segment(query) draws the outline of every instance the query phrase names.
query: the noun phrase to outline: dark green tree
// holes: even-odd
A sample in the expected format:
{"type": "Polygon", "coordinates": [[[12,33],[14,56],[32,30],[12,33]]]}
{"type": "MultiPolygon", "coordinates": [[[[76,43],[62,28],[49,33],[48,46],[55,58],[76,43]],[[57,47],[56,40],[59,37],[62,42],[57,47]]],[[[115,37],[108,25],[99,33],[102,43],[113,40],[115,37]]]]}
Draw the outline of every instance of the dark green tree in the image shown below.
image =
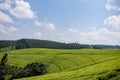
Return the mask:
{"type": "MultiPolygon", "coordinates": [[[[8,61],[8,54],[6,52],[2,58],[0,63],[0,80],[6,80],[5,78],[7,77],[5,77],[6,75],[17,75],[23,69],[16,66],[10,66],[9,64],[7,64],[7,61],[8,61]]],[[[8,79],[7,80],[8,80],[8,79]]]]}
{"type": "Polygon", "coordinates": [[[0,66],[1,64],[1,66],[5,66],[7,63],[8,58],[8,54],[6,52],[1,60],[0,66]]]}
{"type": "Polygon", "coordinates": [[[24,68],[21,72],[11,78],[14,78],[12,79],[16,78],[20,78],[33,76],[46,74],[47,72],[47,65],[42,63],[36,62],[34,63],[29,64],[25,67],[24,68]]]}
{"type": "Polygon", "coordinates": [[[7,58],[8,56],[6,52],[1,60],[0,65],[0,79],[2,80],[3,79],[4,80],[3,75],[5,75],[7,70],[8,69],[9,69],[7,65],[7,61],[8,59],[7,58]]]}

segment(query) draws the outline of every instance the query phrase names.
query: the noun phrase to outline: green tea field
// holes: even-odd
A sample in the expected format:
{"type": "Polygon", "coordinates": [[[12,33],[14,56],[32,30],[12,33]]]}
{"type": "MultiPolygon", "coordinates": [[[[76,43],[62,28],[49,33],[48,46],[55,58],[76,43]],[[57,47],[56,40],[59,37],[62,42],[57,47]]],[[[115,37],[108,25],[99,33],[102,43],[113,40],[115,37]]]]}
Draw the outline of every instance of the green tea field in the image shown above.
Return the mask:
{"type": "MultiPolygon", "coordinates": [[[[119,80],[120,78],[120,49],[75,49],[71,50],[63,49],[53,49],[35,48],[31,48],[29,49],[25,49],[9,51],[7,52],[8,54],[8,64],[13,65],[20,66],[18,67],[23,67],[27,65],[28,63],[37,62],[41,62],[46,64],[49,66],[48,69],[48,73],[44,75],[30,77],[18,79],[19,80],[119,80]]],[[[1,59],[5,52],[1,52],[0,55],[0,59],[1,59]]]]}

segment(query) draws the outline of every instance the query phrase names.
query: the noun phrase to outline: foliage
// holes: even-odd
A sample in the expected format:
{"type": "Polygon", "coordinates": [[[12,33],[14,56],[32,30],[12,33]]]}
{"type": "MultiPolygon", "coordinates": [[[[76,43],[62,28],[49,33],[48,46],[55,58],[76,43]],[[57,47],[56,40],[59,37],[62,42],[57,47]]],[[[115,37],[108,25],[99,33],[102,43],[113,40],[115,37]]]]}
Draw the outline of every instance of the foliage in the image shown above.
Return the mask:
{"type": "Polygon", "coordinates": [[[12,50],[17,49],[32,48],[45,48],[60,49],[83,49],[84,48],[89,49],[93,48],[94,49],[99,49],[114,48],[120,48],[120,46],[115,45],[117,46],[109,45],[94,45],[80,44],[76,42],[74,43],[64,43],[52,41],[47,40],[43,40],[31,39],[21,39],[19,40],[13,41],[11,41],[7,40],[9,41],[4,40],[0,41],[0,50],[1,52],[4,51],[12,50]]]}
{"type": "Polygon", "coordinates": [[[14,42],[16,41],[6,40],[0,40],[0,48],[2,48],[10,46],[14,46],[14,42]]]}
{"type": "Polygon", "coordinates": [[[107,72],[100,74],[102,75],[97,76],[96,79],[100,80],[118,80],[120,75],[120,69],[114,69],[116,70],[108,71],[107,72]],[[116,78],[117,79],[115,79],[115,78],[116,78]]]}
{"type": "Polygon", "coordinates": [[[0,48],[0,52],[10,51],[11,50],[15,50],[15,46],[10,46],[6,47],[0,48]]]}
{"type": "Polygon", "coordinates": [[[0,80],[4,79],[3,80],[6,78],[6,75],[15,75],[19,73],[21,69],[21,68],[16,67],[18,66],[9,66],[11,65],[7,64],[8,58],[8,54],[6,52],[1,60],[0,65],[0,80]]]}
{"type": "Polygon", "coordinates": [[[24,68],[20,73],[15,76],[12,77],[14,78],[20,78],[34,76],[38,75],[42,75],[46,73],[47,73],[47,66],[45,64],[36,62],[34,63],[29,64],[25,67],[24,68]]]}
{"type": "Polygon", "coordinates": [[[5,66],[7,62],[8,58],[8,54],[6,52],[5,54],[1,60],[0,66],[5,66]]]}

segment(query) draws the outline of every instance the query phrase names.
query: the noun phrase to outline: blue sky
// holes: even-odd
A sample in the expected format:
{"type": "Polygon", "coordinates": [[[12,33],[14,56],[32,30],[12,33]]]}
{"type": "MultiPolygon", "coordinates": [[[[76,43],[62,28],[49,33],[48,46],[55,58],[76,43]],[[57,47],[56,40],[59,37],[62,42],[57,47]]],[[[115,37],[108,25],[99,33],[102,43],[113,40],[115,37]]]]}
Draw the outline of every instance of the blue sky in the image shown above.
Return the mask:
{"type": "Polygon", "coordinates": [[[41,39],[57,41],[62,42],[78,42],[84,44],[103,44],[116,45],[120,45],[120,0],[0,0],[0,40],[14,40],[24,38],[28,38],[41,39]]]}

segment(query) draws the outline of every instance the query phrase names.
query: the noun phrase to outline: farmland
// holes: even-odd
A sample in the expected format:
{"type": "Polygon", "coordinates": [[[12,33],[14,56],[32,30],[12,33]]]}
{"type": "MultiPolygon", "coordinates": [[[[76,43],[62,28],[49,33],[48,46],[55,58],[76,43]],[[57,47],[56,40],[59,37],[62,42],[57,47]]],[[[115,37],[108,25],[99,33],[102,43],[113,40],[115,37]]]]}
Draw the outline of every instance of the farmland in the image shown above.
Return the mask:
{"type": "MultiPolygon", "coordinates": [[[[48,74],[40,76],[35,76],[28,78],[23,78],[19,80],[87,80],[89,79],[94,80],[98,80],[98,78],[107,78],[105,77],[115,80],[119,78],[120,78],[120,71],[119,73],[120,67],[120,63],[119,65],[120,59],[120,49],[75,49],[71,50],[63,49],[54,49],[36,48],[32,48],[28,49],[24,49],[16,50],[9,51],[7,52],[9,56],[8,57],[8,64],[17,66],[22,67],[26,66],[28,63],[37,62],[41,62],[46,64],[49,65],[48,70],[48,74]],[[111,74],[115,76],[112,77],[109,77],[111,74]]],[[[0,60],[4,54],[4,52],[1,52],[0,55],[0,60]]]]}

